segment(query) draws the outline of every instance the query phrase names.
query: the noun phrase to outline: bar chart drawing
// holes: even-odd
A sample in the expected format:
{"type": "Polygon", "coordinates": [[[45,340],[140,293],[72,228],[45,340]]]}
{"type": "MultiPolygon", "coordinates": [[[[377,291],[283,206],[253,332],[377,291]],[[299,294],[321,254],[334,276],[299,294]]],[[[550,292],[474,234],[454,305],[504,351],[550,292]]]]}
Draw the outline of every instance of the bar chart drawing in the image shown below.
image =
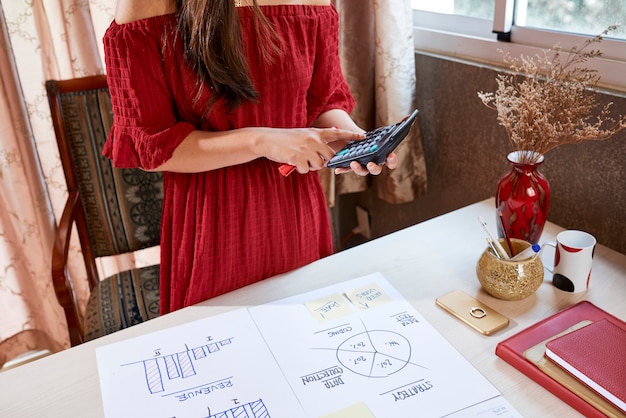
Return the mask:
{"type": "Polygon", "coordinates": [[[233,338],[228,338],[222,340],[199,346],[172,354],[156,356],[152,358],[124,364],[121,366],[130,366],[139,364],[143,365],[145,381],[150,394],[156,394],[166,392],[166,382],[190,378],[197,375],[195,362],[207,358],[208,356],[221,350],[232,343],[233,338]]]}
{"type": "Polygon", "coordinates": [[[248,404],[238,406],[225,411],[214,414],[212,414],[207,418],[271,418],[271,417],[263,401],[260,399],[257,401],[248,403],[248,404]]]}

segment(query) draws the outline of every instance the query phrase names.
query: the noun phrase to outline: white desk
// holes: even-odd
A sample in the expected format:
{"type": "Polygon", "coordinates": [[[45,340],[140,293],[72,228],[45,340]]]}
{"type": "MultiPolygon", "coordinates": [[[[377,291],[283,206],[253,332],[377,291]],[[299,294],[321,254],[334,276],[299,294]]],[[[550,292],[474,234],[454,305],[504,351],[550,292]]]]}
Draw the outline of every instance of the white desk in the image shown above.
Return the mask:
{"type": "MultiPolygon", "coordinates": [[[[528,417],[565,417],[580,416],[575,410],[495,355],[495,347],[498,342],[539,320],[581,300],[586,299],[622,319],[626,319],[626,256],[599,245],[596,250],[589,291],[579,294],[562,292],[552,286],[547,271],[545,281],[536,293],[521,301],[504,301],[493,298],[482,290],[475,276],[475,264],[485,245],[485,235],[476,217],[481,216],[491,225],[495,224],[493,198],[475,204],[342,252],[287,274],[281,275],[196,305],[19,367],[0,374],[0,417],[103,417],[95,351],[96,347],[223,312],[237,307],[255,305],[294,295],[378,271],[479,370],[490,380],[519,412],[528,417]],[[435,305],[435,298],[453,289],[462,289],[512,319],[509,327],[491,336],[480,335],[435,305]]],[[[561,228],[549,222],[544,230],[542,241],[553,240],[561,228]]]]}

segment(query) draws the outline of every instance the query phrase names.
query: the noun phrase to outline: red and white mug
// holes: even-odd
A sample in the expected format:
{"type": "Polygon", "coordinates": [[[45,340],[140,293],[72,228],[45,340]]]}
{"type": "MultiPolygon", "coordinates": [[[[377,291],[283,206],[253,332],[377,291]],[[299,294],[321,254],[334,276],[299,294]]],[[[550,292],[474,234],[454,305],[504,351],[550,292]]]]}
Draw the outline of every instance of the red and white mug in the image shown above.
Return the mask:
{"type": "Polygon", "coordinates": [[[584,291],[588,289],[591,272],[593,257],[597,241],[594,236],[586,232],[578,230],[566,230],[559,233],[556,238],[556,242],[544,243],[541,251],[543,260],[543,251],[546,246],[550,246],[555,248],[554,262],[553,265],[544,261],[544,265],[553,275],[553,282],[554,286],[564,291],[576,293],[584,291]]]}

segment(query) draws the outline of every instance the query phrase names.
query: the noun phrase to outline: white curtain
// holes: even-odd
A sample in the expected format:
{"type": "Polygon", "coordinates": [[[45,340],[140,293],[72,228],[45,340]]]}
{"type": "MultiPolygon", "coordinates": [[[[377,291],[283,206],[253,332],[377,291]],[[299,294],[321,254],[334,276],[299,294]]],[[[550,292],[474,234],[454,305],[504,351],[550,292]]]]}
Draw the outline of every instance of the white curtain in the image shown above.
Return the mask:
{"type": "MultiPolygon", "coordinates": [[[[0,177],[0,324],[0,366],[5,362],[25,352],[36,350],[57,351],[69,346],[65,318],[53,292],[50,269],[50,258],[56,217],[60,216],[67,194],[64,176],[51,123],[44,83],[48,78],[63,79],[104,73],[101,39],[112,18],[114,0],[86,1],[54,0],[0,0],[0,7],[0,177]]],[[[77,242],[72,249],[71,274],[80,275],[83,269],[77,242]]],[[[78,293],[85,299],[88,290],[78,287],[78,293]]]]}
{"type": "MultiPolygon", "coordinates": [[[[398,122],[415,108],[415,89],[416,81],[411,0],[334,0],[340,17],[340,49],[343,71],[357,103],[352,116],[361,127],[367,130],[398,122]]],[[[413,200],[426,191],[426,167],[418,119],[411,132],[396,151],[400,159],[400,166],[394,171],[383,170],[382,174],[374,178],[364,178],[353,175],[330,176],[324,179],[330,198],[336,193],[345,193],[363,191],[373,182],[378,197],[390,203],[405,203],[413,200]]]]}

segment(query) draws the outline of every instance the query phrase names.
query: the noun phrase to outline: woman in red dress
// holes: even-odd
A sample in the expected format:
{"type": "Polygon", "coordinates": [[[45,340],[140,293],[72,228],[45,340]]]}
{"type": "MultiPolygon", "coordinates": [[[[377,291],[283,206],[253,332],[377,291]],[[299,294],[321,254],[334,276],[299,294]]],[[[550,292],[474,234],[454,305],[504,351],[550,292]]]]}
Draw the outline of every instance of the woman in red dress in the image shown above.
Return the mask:
{"type": "MultiPolygon", "coordinates": [[[[363,138],[363,131],[348,116],[355,103],[341,72],[338,55],[338,15],[330,0],[289,1],[285,0],[185,0],[118,0],[114,19],[104,37],[107,76],[113,104],[114,124],[103,153],[118,166],[165,172],[161,244],[161,313],[166,313],[304,265],[332,253],[332,242],[326,203],[317,172],[348,141],[363,138]],[[298,170],[289,176],[281,175],[278,168],[287,162],[298,170]]],[[[366,168],[356,163],[349,169],[360,175],[379,174],[383,167],[370,163],[366,168]]],[[[397,165],[395,154],[389,154],[386,163],[391,169],[397,165]]]]}

